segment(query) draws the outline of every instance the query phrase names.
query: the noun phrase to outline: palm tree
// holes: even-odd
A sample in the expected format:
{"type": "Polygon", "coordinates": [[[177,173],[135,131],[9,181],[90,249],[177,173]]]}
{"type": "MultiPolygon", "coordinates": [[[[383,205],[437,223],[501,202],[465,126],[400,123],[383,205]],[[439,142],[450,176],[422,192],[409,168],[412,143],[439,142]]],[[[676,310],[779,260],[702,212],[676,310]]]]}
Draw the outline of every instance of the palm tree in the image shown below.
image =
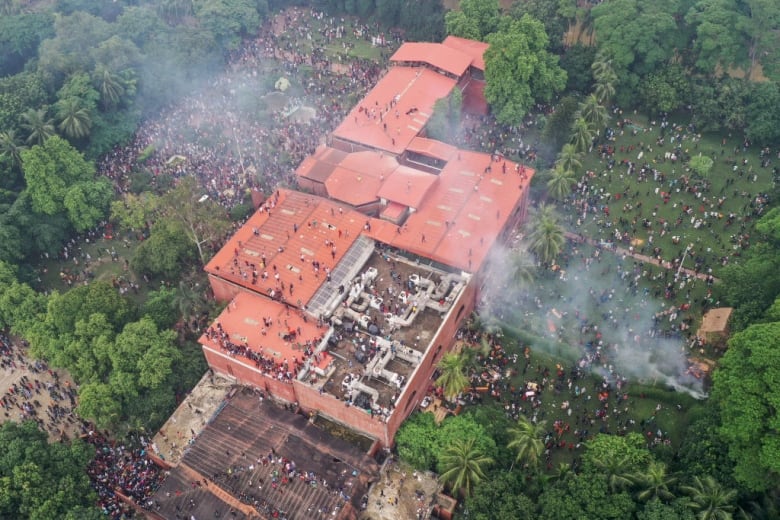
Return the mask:
{"type": "Polygon", "coordinates": [[[22,120],[21,127],[28,131],[28,136],[26,140],[26,144],[43,144],[44,141],[55,134],[55,130],[53,120],[46,117],[46,108],[41,108],[37,110],[30,108],[21,115],[22,120]]]}
{"type": "Polygon", "coordinates": [[[687,505],[696,512],[696,516],[698,520],[731,520],[733,517],[732,513],[735,509],[734,501],[737,495],[735,490],[723,487],[719,482],[712,477],[708,476],[701,478],[697,476],[693,478],[693,484],[689,486],[682,486],[680,489],[691,497],[691,501],[687,505]]]}
{"type": "Polygon", "coordinates": [[[173,22],[178,21],[185,16],[192,14],[193,10],[193,5],[192,0],[163,0],[159,5],[158,10],[160,15],[168,21],[173,22]]]}
{"type": "Polygon", "coordinates": [[[191,283],[185,280],[181,280],[178,285],[173,301],[178,308],[182,318],[187,322],[191,316],[198,314],[202,307],[202,301],[201,291],[196,290],[191,283]]]}
{"type": "Polygon", "coordinates": [[[542,204],[535,212],[531,220],[530,225],[531,230],[528,236],[529,250],[535,254],[542,263],[549,264],[553,262],[563,248],[565,240],[564,232],[559,223],[558,218],[553,206],[542,204]]]}
{"type": "Polygon", "coordinates": [[[508,449],[516,450],[517,454],[512,466],[513,467],[514,463],[521,462],[532,468],[537,467],[545,450],[543,439],[546,433],[545,428],[545,420],[535,424],[522,414],[515,425],[507,429],[510,440],[507,445],[508,449]]]}
{"type": "Polygon", "coordinates": [[[0,155],[9,157],[16,166],[21,170],[22,162],[21,153],[26,147],[19,143],[14,130],[12,129],[5,132],[0,132],[0,155]]]}
{"type": "Polygon", "coordinates": [[[76,97],[69,97],[62,100],[57,103],[57,112],[60,119],[59,130],[72,139],[82,139],[88,136],[91,129],[92,121],[88,110],[84,108],[81,100],[76,97]]]}
{"type": "Polygon", "coordinates": [[[447,399],[452,400],[468,387],[469,382],[464,372],[464,368],[466,364],[466,357],[451,352],[444,355],[440,361],[438,367],[440,374],[436,381],[437,385],[443,388],[444,395],[447,399]]]}
{"type": "Polygon", "coordinates": [[[592,64],[591,69],[594,78],[597,82],[606,75],[614,74],[613,61],[605,52],[601,51],[596,55],[592,64]]]}
{"type": "Polygon", "coordinates": [[[125,91],[121,78],[112,72],[106,67],[102,65],[98,65],[93,74],[93,81],[100,93],[102,105],[104,109],[108,109],[119,104],[125,91]]]}
{"type": "Polygon", "coordinates": [[[573,144],[568,143],[564,144],[556,160],[555,165],[559,166],[565,170],[570,170],[576,173],[578,169],[583,168],[580,159],[582,155],[573,144]]]}
{"type": "Polygon", "coordinates": [[[593,463],[607,479],[607,483],[611,492],[615,492],[628,487],[634,484],[633,475],[630,470],[631,466],[631,462],[627,456],[621,457],[610,457],[603,459],[594,459],[593,463]]]}
{"type": "Polygon", "coordinates": [[[551,176],[547,183],[548,193],[555,199],[562,202],[571,192],[572,187],[576,182],[573,172],[570,170],[566,170],[557,166],[551,171],[551,176]]]}
{"type": "Polygon", "coordinates": [[[543,483],[549,483],[555,481],[561,481],[565,479],[573,473],[571,465],[563,462],[559,462],[557,466],[549,474],[545,474],[542,478],[543,483]]]}
{"type": "Polygon", "coordinates": [[[634,480],[642,489],[638,492],[637,497],[644,502],[656,497],[664,501],[670,500],[675,497],[669,488],[676,482],[677,478],[669,474],[665,463],[657,461],[652,461],[644,472],[635,475],[634,480]]]}
{"type": "Polygon", "coordinates": [[[616,73],[610,70],[602,75],[596,82],[594,89],[594,93],[598,101],[603,104],[606,105],[610,99],[615,95],[615,85],[618,79],[616,73]]]}
{"type": "Polygon", "coordinates": [[[598,131],[606,127],[609,116],[606,109],[601,105],[599,100],[595,94],[590,94],[579,106],[579,115],[587,121],[590,126],[598,131]]]}
{"type": "Polygon", "coordinates": [[[594,132],[593,128],[584,117],[581,116],[576,118],[572,126],[572,132],[570,142],[574,145],[576,152],[583,153],[588,152],[593,142],[594,132]]]}
{"type": "Polygon", "coordinates": [[[457,490],[465,496],[469,496],[474,486],[486,478],[485,469],[494,462],[492,458],[484,454],[480,448],[475,446],[475,438],[464,440],[456,440],[445,449],[441,457],[441,465],[443,471],[439,478],[444,484],[449,485],[451,490],[457,490]]]}
{"type": "Polygon", "coordinates": [[[527,244],[522,244],[522,247],[517,250],[512,252],[510,260],[511,277],[515,282],[518,287],[526,288],[532,286],[537,274],[537,266],[531,257],[527,244]]]}

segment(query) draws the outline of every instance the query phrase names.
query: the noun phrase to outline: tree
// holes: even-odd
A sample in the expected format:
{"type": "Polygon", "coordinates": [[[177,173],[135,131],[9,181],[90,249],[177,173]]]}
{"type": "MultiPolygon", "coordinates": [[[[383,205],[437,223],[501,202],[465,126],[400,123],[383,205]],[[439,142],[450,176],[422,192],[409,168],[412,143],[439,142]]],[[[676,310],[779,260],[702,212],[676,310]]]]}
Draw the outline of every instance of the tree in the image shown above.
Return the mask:
{"type": "Polygon", "coordinates": [[[547,183],[548,192],[550,196],[559,201],[565,200],[571,192],[572,187],[576,182],[573,171],[565,169],[561,166],[557,166],[551,170],[551,176],[547,183]]]}
{"type": "Polygon", "coordinates": [[[558,65],[558,58],[547,51],[548,39],[541,22],[525,15],[519,20],[513,20],[505,25],[498,31],[488,36],[487,41],[490,45],[484,55],[486,66],[485,75],[486,81],[485,96],[499,122],[505,124],[517,124],[535,102],[550,102],[555,93],[562,91],[566,84],[566,72],[558,65]]]}
{"type": "Polygon", "coordinates": [[[738,20],[740,16],[736,2],[732,0],[701,0],[691,7],[685,16],[686,22],[695,29],[696,37],[693,43],[693,47],[695,54],[695,64],[701,71],[714,76],[720,68],[727,68],[745,63],[747,57],[742,34],[737,28],[738,20]]]}
{"type": "Polygon", "coordinates": [[[201,24],[213,33],[217,41],[221,43],[223,48],[236,49],[245,35],[256,34],[261,20],[257,10],[257,4],[249,0],[212,0],[207,2],[203,1],[195,3],[195,15],[201,24]]]}
{"type": "Polygon", "coordinates": [[[604,476],[599,474],[575,474],[554,483],[544,489],[537,501],[539,512],[538,520],[558,520],[563,518],[597,520],[618,520],[632,518],[636,505],[630,495],[626,492],[614,493],[610,492],[604,476]]]}
{"type": "Polygon", "coordinates": [[[661,462],[652,460],[649,464],[646,470],[635,475],[632,480],[637,483],[640,489],[636,496],[642,501],[657,499],[668,501],[675,498],[669,487],[673,486],[677,479],[668,473],[666,465],[661,462]]]}
{"type": "MultiPolygon", "coordinates": [[[[41,41],[53,36],[53,14],[46,12],[37,12],[12,15],[8,13],[0,17],[0,77],[14,74],[22,71],[26,62],[35,57],[41,41]]],[[[1,0],[0,5],[0,13],[2,13],[2,5],[12,3],[14,0],[1,0]]]]}
{"type": "Polygon", "coordinates": [[[100,94],[100,99],[104,110],[109,110],[119,105],[125,92],[121,77],[102,65],[98,65],[93,72],[93,80],[100,94]]]}
{"type": "Polygon", "coordinates": [[[571,133],[571,129],[578,107],[578,100],[573,96],[568,95],[561,98],[554,108],[554,112],[547,118],[542,136],[544,140],[550,143],[550,147],[555,150],[560,148],[569,140],[571,133]]]}
{"type": "Polygon", "coordinates": [[[750,101],[746,109],[746,134],[751,140],[760,145],[767,145],[776,141],[780,138],[780,93],[780,86],[775,82],[763,82],[751,86],[751,92],[750,101]]]}
{"type": "Polygon", "coordinates": [[[529,223],[530,231],[527,237],[530,251],[534,253],[542,263],[547,264],[554,262],[558,255],[562,251],[565,240],[563,230],[559,224],[557,215],[554,210],[554,207],[542,204],[534,213],[529,223]]]}
{"type": "Polygon", "coordinates": [[[586,120],[591,128],[595,130],[597,135],[601,130],[605,128],[609,117],[606,108],[600,104],[599,100],[595,94],[589,94],[579,106],[579,116],[586,120]]]}
{"type": "Polygon", "coordinates": [[[713,396],[719,405],[722,418],[721,435],[727,440],[729,457],[735,462],[734,476],[738,482],[753,491],[763,491],[777,485],[780,480],[780,441],[777,436],[775,426],[779,420],[777,404],[779,393],[776,383],[780,377],[780,352],[776,347],[780,341],[780,322],[754,324],[730,337],[728,350],[722,358],[718,369],[713,375],[713,396]]]}
{"type": "Polygon", "coordinates": [[[51,215],[62,214],[65,210],[64,202],[66,195],[76,184],[93,180],[95,170],[93,164],[86,161],[82,155],[65,140],[55,136],[47,140],[42,144],[21,152],[22,157],[24,177],[32,200],[33,208],[36,212],[51,215]]]}
{"type": "Polygon", "coordinates": [[[466,441],[457,440],[447,447],[441,457],[441,464],[444,469],[440,476],[440,480],[454,491],[461,493],[466,497],[470,496],[473,486],[486,479],[485,469],[493,463],[493,459],[487,456],[476,447],[474,438],[466,441]]]}
{"type": "Polygon", "coordinates": [[[741,330],[751,323],[761,320],[765,312],[774,302],[776,297],[780,292],[780,258],[774,245],[764,242],[759,242],[752,245],[750,249],[745,253],[740,263],[726,266],[721,272],[723,298],[734,310],[730,323],[732,330],[737,331],[741,330]]]}
{"type": "Polygon", "coordinates": [[[478,520],[509,519],[514,518],[531,519],[536,518],[536,507],[532,500],[525,494],[526,488],[524,480],[519,472],[507,472],[503,471],[495,474],[475,485],[473,493],[465,499],[465,508],[468,512],[471,519],[478,520]]]}
{"type": "Polygon", "coordinates": [[[11,130],[0,132],[0,155],[9,158],[17,169],[21,170],[22,162],[21,152],[27,148],[18,141],[15,131],[12,128],[11,130]]]}
{"type": "Polygon", "coordinates": [[[29,133],[25,143],[42,145],[47,139],[55,134],[53,119],[47,118],[45,107],[37,110],[31,108],[22,114],[22,120],[21,127],[29,133]]]}
{"type": "Polygon", "coordinates": [[[583,468],[586,473],[603,475],[611,492],[618,491],[633,485],[633,476],[644,472],[652,458],[641,435],[633,432],[625,436],[618,436],[602,434],[597,435],[586,443],[586,451],[583,457],[583,468]]]}
{"type": "Polygon", "coordinates": [[[57,114],[60,120],[58,127],[60,131],[69,138],[77,140],[83,139],[89,136],[92,123],[90,115],[87,109],[83,106],[81,101],[75,97],[71,97],[59,101],[56,106],[57,114]]]}
{"type": "Polygon", "coordinates": [[[690,508],[686,507],[688,499],[676,500],[669,504],[661,502],[658,498],[654,498],[645,504],[643,508],[637,512],[637,520],[695,520],[695,516],[690,508]]]}
{"type": "MultiPolygon", "coordinates": [[[[596,51],[594,47],[577,43],[565,49],[561,57],[561,66],[567,73],[567,82],[566,91],[570,91],[584,93],[590,91],[594,83],[594,77],[591,67],[595,59],[596,51]]],[[[551,41],[554,41],[550,32],[551,41]]]]}
{"type": "MultiPolygon", "coordinates": [[[[31,519],[64,518],[77,511],[83,511],[98,499],[91,487],[86,469],[94,454],[94,448],[78,439],[68,443],[48,443],[46,435],[33,420],[19,424],[8,420],[0,428],[0,443],[3,447],[3,456],[0,462],[0,518],[27,518],[31,519]]],[[[93,520],[94,515],[81,517],[93,520]]]]}
{"type": "Polygon", "coordinates": [[[92,228],[107,216],[110,203],[114,195],[114,190],[109,180],[105,178],[99,178],[94,180],[79,182],[68,189],[63,202],[69,220],[77,232],[84,232],[92,228]]]}
{"type": "Polygon", "coordinates": [[[196,246],[201,261],[204,265],[207,260],[207,253],[204,246],[209,243],[221,240],[230,228],[230,223],[223,209],[215,202],[210,199],[202,200],[202,192],[194,177],[186,177],[172,190],[162,197],[161,211],[164,216],[180,224],[183,235],[196,246]]]}
{"type": "Polygon", "coordinates": [[[574,145],[569,143],[564,145],[559,153],[555,163],[556,167],[566,171],[575,172],[582,168],[581,158],[582,154],[578,151],[574,145]]]}
{"type": "Polygon", "coordinates": [[[698,520],[730,520],[735,507],[734,502],[737,496],[737,492],[732,489],[726,489],[718,482],[710,476],[702,477],[695,476],[691,485],[680,488],[691,497],[691,502],[688,503],[688,507],[695,511],[698,520]]]}
{"type": "Polygon", "coordinates": [[[516,452],[516,456],[514,462],[519,462],[531,468],[536,468],[539,464],[545,449],[543,439],[545,432],[545,420],[538,423],[533,423],[523,415],[521,415],[515,425],[509,428],[507,432],[510,438],[507,448],[516,452]]]}
{"type": "Polygon", "coordinates": [[[579,153],[585,153],[589,151],[593,143],[594,135],[594,130],[584,117],[581,116],[576,118],[572,126],[572,130],[570,142],[574,145],[574,149],[579,153]]]}
{"type": "Polygon", "coordinates": [[[714,161],[709,156],[705,156],[700,153],[700,154],[691,158],[688,164],[690,168],[697,176],[705,178],[707,177],[714,163],[714,161]]]}
{"type": "Polygon", "coordinates": [[[185,234],[185,231],[180,223],[166,218],[157,221],[151,230],[149,237],[138,246],[131,259],[131,267],[137,272],[172,279],[178,278],[182,272],[186,271],[195,259],[195,249],[192,243],[185,234]]]}
{"type": "Polygon", "coordinates": [[[459,9],[448,11],[445,15],[445,23],[447,34],[464,38],[483,41],[487,35],[491,34],[497,30],[501,16],[499,0],[462,0],[459,5],[459,9]]]}
{"type": "Polygon", "coordinates": [[[443,388],[444,396],[451,401],[455,398],[468,387],[469,382],[464,372],[464,356],[457,353],[449,352],[444,354],[438,364],[439,376],[436,380],[436,384],[443,388]]]}

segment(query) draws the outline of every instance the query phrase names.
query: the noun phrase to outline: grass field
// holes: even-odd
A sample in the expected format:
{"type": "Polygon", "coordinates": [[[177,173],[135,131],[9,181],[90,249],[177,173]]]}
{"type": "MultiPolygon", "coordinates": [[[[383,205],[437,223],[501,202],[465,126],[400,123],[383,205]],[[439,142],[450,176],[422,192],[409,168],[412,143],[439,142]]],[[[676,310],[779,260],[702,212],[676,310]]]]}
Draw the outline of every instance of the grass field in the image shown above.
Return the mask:
{"type": "Polygon", "coordinates": [[[763,168],[757,147],[743,147],[743,140],[728,136],[700,135],[688,129],[686,121],[671,121],[669,128],[661,129],[659,123],[632,114],[621,130],[616,127],[617,119],[627,115],[615,115],[610,124],[616,131],[614,140],[604,143],[615,151],[611,159],[596,149],[583,159],[583,171],[587,172],[588,196],[598,209],[583,215],[581,206],[567,205],[567,223],[574,230],[596,240],[614,241],[618,230],[623,234],[620,241],[626,248],[633,244],[639,252],[650,255],[657,246],[665,260],[680,257],[690,248],[685,266],[692,269],[698,263],[704,271],[711,268],[716,277],[724,264],[737,261],[743,250],[749,247],[754,225],[764,195],[773,190],[774,180],[771,165],[763,168]],[[700,154],[711,157],[715,163],[707,176],[700,177],[686,167],[682,159],[700,154]],[[636,164],[635,173],[628,174],[627,160],[636,164]],[[649,171],[644,176],[638,172],[644,165],[649,171]]]}

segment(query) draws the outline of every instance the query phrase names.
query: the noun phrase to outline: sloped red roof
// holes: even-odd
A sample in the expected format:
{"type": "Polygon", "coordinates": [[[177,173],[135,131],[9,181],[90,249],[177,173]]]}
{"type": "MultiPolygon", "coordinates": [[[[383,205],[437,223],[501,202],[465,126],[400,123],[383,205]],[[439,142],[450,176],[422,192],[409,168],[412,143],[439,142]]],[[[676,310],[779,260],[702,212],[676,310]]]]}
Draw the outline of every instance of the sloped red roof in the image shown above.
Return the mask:
{"type": "Polygon", "coordinates": [[[412,140],[406,150],[445,161],[448,161],[456,156],[458,151],[457,147],[451,145],[434,139],[419,137],[417,137],[412,140]]]}
{"type": "Polygon", "coordinates": [[[399,218],[408,207],[402,204],[395,202],[389,202],[381,212],[381,217],[390,219],[395,220],[399,218]]]}
{"type": "Polygon", "coordinates": [[[381,152],[371,151],[363,151],[346,154],[339,162],[325,182],[326,189],[330,198],[356,206],[360,206],[378,200],[378,192],[383,183],[399,165],[395,156],[381,152]]]}
{"type": "Polygon", "coordinates": [[[406,42],[390,57],[391,62],[417,62],[426,63],[434,67],[459,77],[467,70],[473,58],[468,54],[454,48],[445,46],[441,43],[419,42],[406,42]]]}
{"type": "Polygon", "coordinates": [[[438,176],[438,182],[432,186],[420,207],[408,217],[401,229],[389,222],[377,219],[372,221],[369,235],[377,240],[447,265],[471,272],[478,270],[513,211],[527,191],[534,171],[525,167],[525,181],[515,170],[515,163],[510,161],[491,161],[491,155],[461,150],[458,158],[449,162],[438,176]],[[491,172],[484,171],[490,165],[491,172]],[[506,174],[502,167],[506,163],[506,174]]]}
{"type": "Polygon", "coordinates": [[[277,298],[280,294],[287,302],[298,306],[307,303],[326,278],[325,270],[335,266],[361,232],[367,216],[329,200],[299,192],[281,189],[269,198],[230,239],[205,267],[207,272],[252,291],[268,295],[273,291],[277,298]],[[312,262],[316,260],[320,263],[319,271],[315,274],[312,262]],[[252,283],[254,269],[258,272],[257,282],[252,283]],[[268,273],[267,279],[262,280],[263,271],[268,273]]]}
{"type": "Polygon", "coordinates": [[[469,56],[471,59],[470,65],[476,68],[485,71],[484,53],[489,47],[488,43],[463,38],[455,36],[449,36],[441,43],[446,47],[452,48],[469,56]]]}
{"type": "Polygon", "coordinates": [[[425,68],[397,66],[390,68],[388,72],[364,98],[354,107],[350,113],[333,132],[333,137],[343,139],[372,148],[389,152],[396,155],[401,154],[425,126],[432,114],[434,103],[439,99],[447,96],[456,85],[456,80],[425,68]]]}
{"type": "Polygon", "coordinates": [[[395,202],[413,208],[419,208],[430,189],[437,182],[437,176],[426,172],[405,166],[399,166],[393,173],[384,183],[378,193],[379,197],[388,201],[395,202]]]}
{"type": "Polygon", "coordinates": [[[296,175],[302,177],[319,182],[324,182],[331,174],[335,168],[348,154],[346,152],[323,145],[317,148],[314,154],[305,158],[296,170],[296,175]]]}

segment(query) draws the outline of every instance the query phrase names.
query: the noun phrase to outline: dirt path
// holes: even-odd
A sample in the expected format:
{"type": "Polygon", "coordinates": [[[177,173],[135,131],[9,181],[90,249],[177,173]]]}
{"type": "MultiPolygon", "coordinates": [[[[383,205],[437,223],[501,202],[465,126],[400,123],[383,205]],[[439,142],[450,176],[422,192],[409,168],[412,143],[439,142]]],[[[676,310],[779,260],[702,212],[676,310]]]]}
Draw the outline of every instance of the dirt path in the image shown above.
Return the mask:
{"type": "MultiPolygon", "coordinates": [[[[668,261],[659,260],[624,248],[620,246],[604,247],[597,241],[592,239],[586,238],[581,235],[566,231],[564,234],[568,240],[577,243],[587,243],[593,246],[608,250],[618,255],[629,256],[646,263],[657,265],[670,270],[679,270],[691,276],[705,281],[708,279],[708,275],[704,273],[697,273],[693,270],[684,267],[680,268],[668,261]]],[[[711,279],[716,282],[720,280],[714,277],[711,279]]]]}

